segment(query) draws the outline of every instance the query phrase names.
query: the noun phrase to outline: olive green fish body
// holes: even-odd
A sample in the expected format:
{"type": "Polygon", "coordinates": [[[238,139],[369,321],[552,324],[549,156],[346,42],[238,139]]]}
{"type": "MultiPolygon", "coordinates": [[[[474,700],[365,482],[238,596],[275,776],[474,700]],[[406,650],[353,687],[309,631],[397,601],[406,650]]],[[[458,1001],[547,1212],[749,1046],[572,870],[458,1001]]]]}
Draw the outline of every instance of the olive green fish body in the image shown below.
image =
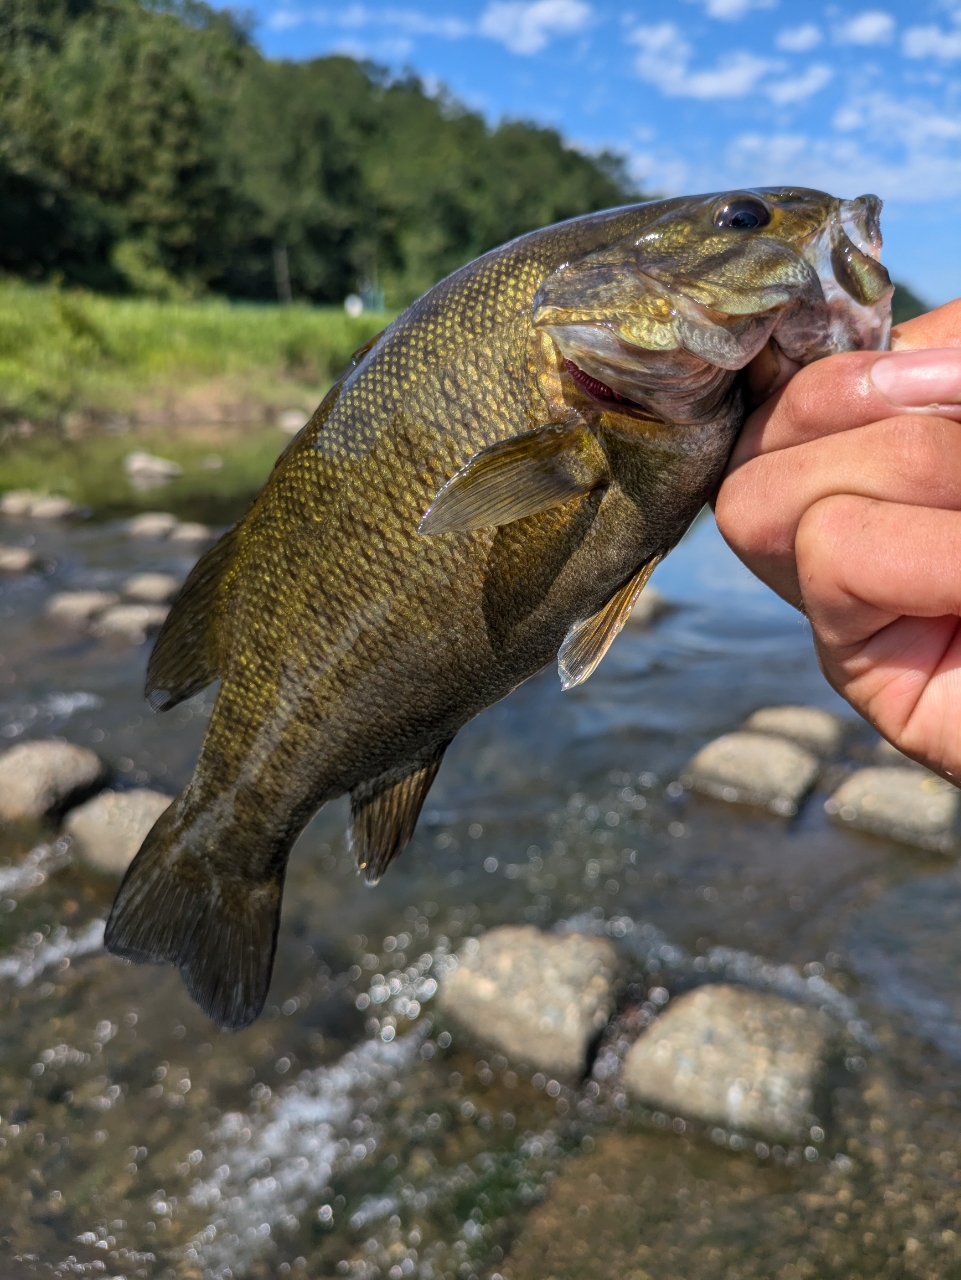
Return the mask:
{"type": "Polygon", "coordinates": [[[159,639],[147,674],[151,703],[163,710],[219,677],[221,684],[193,781],[152,831],[122,884],[106,931],[109,948],[130,958],[178,963],[192,993],[221,1025],[242,1026],[260,1012],[269,982],[284,871],[291,844],[320,804],[347,791],[352,795],[352,838],[361,868],[374,880],[405,845],[446,746],[464,723],[557,657],[565,686],[587,677],[618,630],[654,564],[676,544],[720,478],[743,415],[739,369],[772,340],[796,360],[884,340],[885,286],[870,250],[875,206],[858,207],[859,244],[838,248],[840,201],[811,192],[744,195],[787,227],[760,244],[717,229],[719,196],[657,202],[580,219],[521,238],[458,271],[419,300],[362,353],[284,454],[244,519],[196,565],[159,639]],[[846,303],[828,296],[842,276],[846,303]]]}

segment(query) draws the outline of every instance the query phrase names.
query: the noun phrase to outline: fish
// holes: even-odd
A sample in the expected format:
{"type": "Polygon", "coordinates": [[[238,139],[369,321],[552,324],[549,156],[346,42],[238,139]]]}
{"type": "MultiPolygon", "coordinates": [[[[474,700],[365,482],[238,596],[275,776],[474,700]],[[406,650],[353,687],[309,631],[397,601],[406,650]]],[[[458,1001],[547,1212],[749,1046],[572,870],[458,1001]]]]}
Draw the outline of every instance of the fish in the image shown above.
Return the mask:
{"type": "Polygon", "coordinates": [[[893,285],[880,260],[880,200],[870,195],[847,201],[806,188],[772,187],[650,201],[583,216],[528,233],[474,260],[433,287],[357,353],[301,432],[290,442],[244,516],[195,564],[157,639],[147,666],[146,696],[153,711],[165,711],[220,680],[198,762],[187,787],[151,829],[121,882],[105,929],[106,948],[119,957],[178,966],[190,996],[224,1029],[248,1026],[264,1007],[276,948],[285,869],[292,846],[309,819],[327,800],[350,794],[349,840],[360,871],[374,884],[408,843],[446,749],[464,724],[554,660],[565,690],[590,677],[624,623],[656,565],[671,551],[716,489],[747,411],[747,370],[760,359],[803,365],[836,352],[886,347],[893,285]]]}

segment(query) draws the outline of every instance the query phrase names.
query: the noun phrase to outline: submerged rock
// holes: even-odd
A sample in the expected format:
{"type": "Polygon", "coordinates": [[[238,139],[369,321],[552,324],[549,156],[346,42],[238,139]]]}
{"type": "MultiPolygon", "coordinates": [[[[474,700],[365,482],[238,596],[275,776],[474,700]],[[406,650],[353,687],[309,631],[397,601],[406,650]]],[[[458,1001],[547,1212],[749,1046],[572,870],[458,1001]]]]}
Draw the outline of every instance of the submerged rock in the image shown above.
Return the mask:
{"type": "Polygon", "coordinates": [[[19,744],[0,755],[0,817],[10,820],[36,819],[59,808],[73,795],[93,787],[103,776],[103,766],[95,752],[60,739],[49,739],[19,744]]]}
{"type": "Polygon", "coordinates": [[[919,767],[892,767],[863,768],[847,778],[825,804],[826,812],[843,824],[931,850],[949,853],[958,847],[958,820],[961,813],[961,792],[947,781],[919,767]]]}
{"type": "Polygon", "coordinates": [[[116,604],[102,612],[95,620],[93,628],[95,635],[122,635],[136,643],[142,642],[148,634],[160,629],[170,610],[166,605],[128,603],[130,604],[116,604]]]}
{"type": "Polygon", "coordinates": [[[170,602],[180,589],[180,582],[174,575],[156,572],[144,572],[128,578],[122,585],[122,593],[125,600],[138,603],[153,604],[165,604],[170,602]]]}
{"type": "Polygon", "coordinates": [[[877,743],[874,750],[874,756],[878,763],[884,765],[894,765],[926,771],[923,766],[904,754],[892,744],[882,738],[877,743]]]}
{"type": "Polygon", "coordinates": [[[835,754],[841,746],[845,731],[845,723],[839,716],[817,707],[793,705],[761,707],[746,720],[743,728],[748,731],[776,735],[787,739],[817,754],[827,756],[835,754]]]}
{"type": "Polygon", "coordinates": [[[59,592],[48,600],[45,611],[47,617],[65,625],[79,627],[85,626],[99,614],[118,603],[119,597],[116,593],[96,590],[59,592]]]}
{"type": "Polygon", "coordinates": [[[617,954],[609,940],[574,934],[560,937],[543,933],[533,926],[506,926],[492,930],[479,939],[470,939],[458,954],[456,967],[442,978],[439,994],[440,1008],[479,1038],[498,1046],[513,1059],[545,1071],[571,1076],[584,1071],[589,1045],[607,1023],[613,1006],[612,986],[617,969],[617,954]]]}
{"type": "Polygon", "coordinates": [[[177,523],[168,537],[171,542],[200,542],[210,539],[214,536],[214,532],[208,525],[198,522],[185,522],[177,523]]]}
{"type": "Polygon", "coordinates": [[[777,996],[730,985],[704,986],[673,1000],[629,1051],[622,1070],[625,1084],[636,1098],[671,1113],[775,1138],[796,1136],[806,1122],[829,1042],[830,1024],[822,1012],[777,996]]]}
{"type": "Polygon", "coordinates": [[[146,512],[131,519],[128,524],[127,529],[130,536],[154,539],[160,539],[168,537],[179,523],[173,514],[164,512],[146,512]]]}
{"type": "Polygon", "coordinates": [[[0,499],[0,513],[12,516],[19,516],[28,515],[31,504],[36,497],[31,491],[23,490],[11,490],[4,493],[0,499]]]}
{"type": "Polygon", "coordinates": [[[123,874],[156,820],[172,801],[172,797],[147,789],[142,788],[124,792],[105,791],[68,813],[63,827],[73,839],[84,859],[94,867],[109,874],[123,874]]]}
{"type": "Polygon", "coordinates": [[[77,510],[76,504],[69,499],[59,495],[38,494],[27,490],[12,490],[5,492],[0,500],[0,513],[11,516],[29,516],[37,518],[53,519],[62,518],[75,514],[77,510]]]}
{"type": "Polygon", "coordinates": [[[809,751],[783,738],[755,732],[737,732],[724,735],[703,747],[691,761],[685,771],[695,789],[725,801],[747,803],[765,807],[780,815],[791,816],[797,812],[799,803],[815,783],[819,770],[818,761],[809,751]]]}
{"type": "Polygon", "coordinates": [[[0,545],[0,573],[14,574],[26,572],[40,563],[37,553],[28,548],[22,547],[0,545]]]}

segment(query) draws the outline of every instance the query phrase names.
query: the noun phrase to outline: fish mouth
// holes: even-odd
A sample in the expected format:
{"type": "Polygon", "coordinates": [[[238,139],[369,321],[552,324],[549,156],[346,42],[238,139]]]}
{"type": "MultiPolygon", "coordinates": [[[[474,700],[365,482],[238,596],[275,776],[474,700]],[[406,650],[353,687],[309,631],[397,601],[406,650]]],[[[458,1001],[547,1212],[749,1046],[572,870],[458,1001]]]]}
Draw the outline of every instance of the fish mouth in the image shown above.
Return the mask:
{"type": "Polygon", "coordinates": [[[763,195],[773,209],[771,231],[739,236],[711,218],[726,197],[696,197],[707,218],[691,219],[688,237],[658,239],[659,231],[625,239],[564,266],[544,281],[533,302],[532,321],[556,345],[567,373],[579,390],[604,408],[644,414],[679,424],[703,422],[725,412],[735,376],[773,342],[798,366],[840,351],[885,348],[889,336],[892,283],[880,260],[880,201],[872,195],[842,201],[824,193],[786,190],[749,193],[755,206],[763,195]],[[787,227],[781,209],[793,200],[802,213],[787,227]]]}

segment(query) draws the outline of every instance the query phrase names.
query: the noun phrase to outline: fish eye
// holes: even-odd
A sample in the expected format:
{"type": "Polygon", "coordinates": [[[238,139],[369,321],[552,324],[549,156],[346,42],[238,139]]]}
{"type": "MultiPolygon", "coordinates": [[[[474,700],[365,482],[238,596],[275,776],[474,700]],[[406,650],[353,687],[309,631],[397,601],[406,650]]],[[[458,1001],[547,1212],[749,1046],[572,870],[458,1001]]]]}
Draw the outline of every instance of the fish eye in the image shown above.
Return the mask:
{"type": "Polygon", "coordinates": [[[725,229],[746,230],[755,229],[765,226],[770,222],[771,214],[766,205],[761,200],[744,197],[727,202],[714,215],[714,226],[725,229]]]}

